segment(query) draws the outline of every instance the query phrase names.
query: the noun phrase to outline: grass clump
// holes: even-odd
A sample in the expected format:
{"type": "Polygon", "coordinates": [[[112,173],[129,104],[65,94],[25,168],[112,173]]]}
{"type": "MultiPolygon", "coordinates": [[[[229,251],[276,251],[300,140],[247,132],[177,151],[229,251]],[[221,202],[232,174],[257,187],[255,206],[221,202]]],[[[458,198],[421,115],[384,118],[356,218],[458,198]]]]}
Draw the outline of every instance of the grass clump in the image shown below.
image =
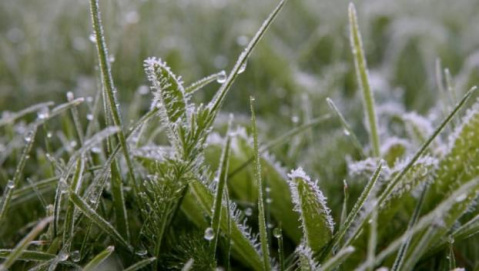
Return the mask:
{"type": "MultiPolygon", "coordinates": [[[[478,192],[478,104],[470,101],[475,94],[475,86],[463,93],[470,80],[462,79],[456,84],[450,70],[435,66],[438,88],[447,91],[436,105],[427,103],[429,114],[414,112],[414,103],[398,101],[384,86],[402,78],[401,43],[394,53],[385,54],[383,90],[378,90],[376,76],[366,63],[369,53],[360,33],[361,24],[353,4],[349,4],[349,26],[350,36],[349,65],[346,69],[324,55],[316,56],[329,65],[321,74],[338,93],[321,91],[319,95],[298,90],[320,82],[294,64],[286,65],[289,57],[300,62],[318,47],[342,55],[334,45],[348,43],[332,38],[323,40],[321,34],[306,41],[298,56],[283,49],[280,59],[274,56],[279,42],[264,35],[278,30],[273,22],[305,8],[308,4],[279,1],[250,40],[243,36],[236,41],[243,47],[229,73],[218,68],[202,79],[187,85],[177,71],[183,71],[172,56],[146,58],[143,67],[151,88],[152,99],[143,99],[149,88],[141,84],[132,100],[121,104],[120,88],[128,85],[115,76],[115,66],[123,67],[122,59],[113,61],[108,47],[98,0],[90,0],[89,6],[93,30],[91,38],[98,64],[98,82],[95,95],[78,99],[71,91],[65,103],[41,102],[12,113],[4,112],[0,121],[0,170],[2,194],[0,201],[0,270],[215,270],[375,270],[385,267],[395,270],[447,270],[462,267],[473,270],[479,265],[471,251],[476,251],[479,219],[476,203],[478,192]],[[284,116],[267,113],[279,109],[265,99],[260,87],[281,83],[290,90],[277,88],[278,92],[293,91],[293,102],[284,109],[290,113],[287,124],[280,121],[284,116]],[[226,116],[229,109],[240,105],[248,95],[230,90],[236,85],[246,88],[244,81],[253,83],[255,96],[249,99],[250,107],[226,116]],[[278,79],[264,82],[247,74],[250,70],[266,70],[278,79]],[[361,90],[362,104],[354,100],[356,81],[361,90]],[[312,105],[319,101],[330,108],[317,110],[312,105]],[[217,83],[221,84],[215,93],[207,93],[217,83]],[[228,95],[241,98],[229,101],[228,95]]],[[[377,70],[379,56],[372,53],[372,68],[377,70]]],[[[380,22],[371,26],[381,27],[389,22],[380,22]]],[[[368,33],[367,38],[375,39],[375,33],[368,33]]],[[[127,18],[135,22],[135,12],[127,18]]],[[[105,15],[114,11],[103,9],[105,15]]],[[[461,75],[470,74],[471,67],[461,75]]]]}

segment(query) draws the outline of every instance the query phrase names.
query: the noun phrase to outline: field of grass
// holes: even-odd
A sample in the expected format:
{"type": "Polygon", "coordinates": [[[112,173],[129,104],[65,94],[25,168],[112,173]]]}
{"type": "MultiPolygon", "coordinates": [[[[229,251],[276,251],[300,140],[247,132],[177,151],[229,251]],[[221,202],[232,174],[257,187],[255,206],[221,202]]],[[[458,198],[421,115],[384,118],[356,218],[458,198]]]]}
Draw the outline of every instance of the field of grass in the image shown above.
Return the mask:
{"type": "Polygon", "coordinates": [[[46,0],[42,1],[2,0],[0,6],[0,270],[428,270],[479,270],[479,211],[477,207],[479,188],[479,104],[475,85],[479,82],[479,2],[471,0],[379,1],[318,1],[134,0],[46,0]]]}

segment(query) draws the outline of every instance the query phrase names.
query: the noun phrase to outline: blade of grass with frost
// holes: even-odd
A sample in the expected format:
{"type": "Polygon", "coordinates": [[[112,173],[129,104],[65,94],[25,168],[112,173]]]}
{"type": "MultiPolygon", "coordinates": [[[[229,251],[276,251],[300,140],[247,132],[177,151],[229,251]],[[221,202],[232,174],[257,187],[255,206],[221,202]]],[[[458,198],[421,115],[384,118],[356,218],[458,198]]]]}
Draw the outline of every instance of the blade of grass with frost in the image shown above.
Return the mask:
{"type": "MultiPolygon", "coordinates": [[[[35,261],[39,262],[52,260],[56,255],[48,253],[38,251],[28,250],[23,250],[17,260],[30,261],[35,261]]],[[[5,259],[9,257],[14,251],[13,249],[0,249],[0,258],[4,258],[5,259]]]]}
{"type": "MultiPolygon", "coordinates": [[[[70,200],[67,204],[67,208],[65,216],[64,228],[63,233],[63,243],[66,247],[70,247],[74,234],[74,219],[75,205],[70,200]]],[[[84,169],[84,158],[82,157],[77,160],[76,170],[70,187],[75,193],[79,193],[79,189],[81,186],[81,182],[84,169]]]]}
{"type": "Polygon", "coordinates": [[[349,246],[342,249],[338,252],[330,259],[320,266],[319,270],[323,271],[334,270],[344,262],[355,250],[355,248],[351,246],[349,246]]]}
{"type": "Polygon", "coordinates": [[[119,109],[117,106],[118,102],[115,95],[116,91],[111,73],[110,63],[108,60],[108,52],[103,31],[99,7],[99,0],[90,0],[90,7],[92,23],[95,34],[97,52],[103,85],[104,92],[108,98],[108,102],[113,121],[116,126],[120,127],[120,130],[118,134],[118,138],[125,158],[132,184],[133,189],[138,190],[138,189],[132,163],[125,135],[122,129],[122,124],[119,109]]]}
{"type": "Polygon", "coordinates": [[[114,240],[126,248],[126,249],[131,250],[131,245],[129,245],[127,241],[123,239],[123,238],[108,221],[105,220],[78,195],[74,192],[70,190],[70,199],[82,213],[83,213],[95,224],[103,231],[109,235],[114,240]]]}
{"type": "Polygon", "coordinates": [[[350,36],[351,48],[354,56],[356,73],[362,90],[363,102],[368,120],[370,140],[374,157],[380,157],[380,144],[377,118],[375,110],[374,97],[370,85],[366,61],[362,44],[361,36],[357,20],[356,11],[353,3],[350,3],[349,8],[349,14],[350,36]]]}
{"type": "Polygon", "coordinates": [[[42,103],[36,104],[17,112],[8,114],[0,119],[0,127],[8,124],[12,124],[18,119],[30,113],[35,112],[54,105],[54,102],[46,102],[42,103]]]}
{"type": "MultiPolygon", "coordinates": [[[[81,124],[79,118],[79,116],[78,111],[76,107],[71,107],[70,110],[73,122],[73,127],[74,127],[78,137],[80,144],[81,145],[82,145],[84,140],[84,136],[81,124]]],[[[74,99],[73,93],[71,92],[67,92],[67,98],[69,102],[73,101],[74,99]]]]}
{"type": "Polygon", "coordinates": [[[218,183],[214,205],[213,217],[212,222],[212,228],[214,232],[213,238],[210,242],[210,253],[214,261],[220,230],[219,224],[220,222],[222,205],[223,201],[223,196],[226,185],[229,163],[230,151],[230,147],[231,139],[229,135],[229,129],[228,127],[225,145],[220,161],[220,165],[218,169],[218,183]]]}
{"type": "MultiPolygon", "coordinates": [[[[449,215],[450,212],[459,208],[464,210],[465,203],[470,203],[473,201],[466,201],[466,198],[474,199],[479,192],[479,179],[476,178],[463,185],[444,200],[433,210],[427,214],[421,217],[417,223],[412,228],[407,230],[402,236],[391,242],[387,248],[383,249],[380,253],[376,255],[376,264],[380,264],[384,260],[391,254],[398,250],[407,239],[425,229],[437,229],[443,218],[449,215]],[[458,201],[457,198],[461,198],[465,196],[464,201],[458,201]]],[[[405,259],[408,260],[416,261],[420,259],[421,254],[412,254],[415,255],[405,259]]],[[[367,262],[363,262],[356,270],[365,270],[367,266],[367,262]]],[[[406,262],[402,270],[413,270],[411,269],[407,269],[409,265],[406,262]]]]}
{"type": "Polygon", "coordinates": [[[109,246],[103,251],[96,255],[83,269],[83,271],[89,271],[98,270],[98,268],[101,264],[103,262],[113,253],[115,249],[114,246],[109,246]]]}
{"type": "Polygon", "coordinates": [[[364,152],[364,150],[356,135],[349,124],[336,106],[332,100],[328,97],[326,100],[328,104],[332,111],[337,115],[344,130],[344,134],[350,138],[353,144],[360,153],[360,154],[362,158],[366,158],[367,157],[364,152]]]}
{"type": "MultiPolygon", "coordinates": [[[[259,153],[262,154],[286,142],[290,139],[299,134],[308,130],[308,129],[325,122],[330,119],[330,115],[326,115],[312,120],[311,121],[301,125],[270,141],[263,145],[259,149],[259,153]]],[[[250,158],[238,167],[233,170],[229,173],[228,177],[231,178],[236,174],[247,167],[251,163],[254,161],[254,156],[251,156],[250,158]]]]}
{"type": "Polygon", "coordinates": [[[47,217],[42,220],[22,239],[10,253],[6,259],[0,266],[0,270],[3,271],[7,270],[12,266],[14,262],[20,258],[23,252],[28,246],[32,240],[38,236],[48,224],[52,221],[53,217],[47,217]]]}
{"type": "Polygon", "coordinates": [[[200,90],[207,85],[213,82],[223,83],[226,79],[226,71],[222,71],[208,76],[197,81],[185,88],[185,94],[190,96],[194,94],[199,90],[200,90]]]}
{"type": "Polygon", "coordinates": [[[316,183],[311,181],[310,177],[306,175],[302,168],[295,169],[288,176],[290,179],[289,183],[292,197],[295,206],[294,210],[299,213],[303,232],[303,237],[307,246],[310,247],[315,254],[319,253],[332,239],[334,231],[334,224],[333,219],[330,214],[330,210],[327,206],[326,199],[316,183]]]}
{"type": "Polygon", "coordinates": [[[263,259],[263,270],[271,270],[271,268],[268,243],[269,244],[267,232],[265,211],[264,202],[264,187],[262,179],[260,157],[258,143],[258,139],[256,119],[255,115],[254,106],[254,98],[250,96],[251,120],[251,125],[254,142],[255,169],[255,176],[256,184],[258,188],[258,218],[260,237],[261,248],[263,259]]]}
{"type": "Polygon", "coordinates": [[[279,13],[283,7],[287,0],[281,0],[274,10],[269,14],[268,18],[264,21],[262,25],[255,35],[251,40],[244,51],[240,55],[233,68],[213,99],[208,105],[212,113],[216,115],[220,108],[224,100],[227,93],[231,87],[236,78],[240,73],[244,71],[245,65],[247,60],[259,41],[263,37],[266,32],[268,28],[279,13]]]}
{"type": "Polygon", "coordinates": [[[4,223],[3,221],[5,217],[8,210],[13,193],[15,189],[20,183],[20,178],[25,167],[28,155],[32,148],[35,138],[37,128],[38,127],[34,126],[31,131],[28,131],[25,137],[26,144],[24,148],[20,157],[20,160],[17,166],[12,180],[8,181],[7,186],[1,199],[0,200],[0,223],[4,223]]]}
{"type": "Polygon", "coordinates": [[[44,180],[38,181],[34,183],[16,190],[13,193],[11,202],[11,206],[15,206],[20,204],[26,199],[32,195],[35,191],[35,190],[42,191],[47,188],[49,188],[53,186],[58,181],[59,177],[53,177],[44,180]]]}
{"type": "Polygon", "coordinates": [[[371,271],[374,270],[375,255],[376,251],[377,241],[377,230],[378,222],[377,224],[378,214],[378,208],[376,204],[376,200],[374,199],[372,203],[373,207],[371,218],[368,222],[369,224],[369,236],[368,240],[367,257],[368,268],[367,269],[371,271]]]}
{"type": "MultiPolygon", "coordinates": [[[[401,246],[399,250],[391,271],[396,271],[403,270],[402,265],[404,261],[405,255],[408,249],[410,242],[411,238],[407,238],[401,246]]],[[[409,222],[408,226],[407,231],[410,231],[411,229],[416,223],[420,214],[422,206],[424,201],[425,195],[428,189],[428,188],[427,184],[422,191],[418,201],[415,208],[414,212],[409,222]]]]}
{"type": "Polygon", "coordinates": [[[333,239],[333,246],[329,249],[339,246],[342,239],[346,233],[350,228],[359,212],[363,207],[371,192],[375,186],[379,178],[380,173],[382,169],[382,163],[380,163],[374,172],[372,178],[368,182],[362,192],[346,219],[344,224],[336,234],[333,239]]]}
{"type": "Polygon", "coordinates": [[[140,261],[132,265],[125,269],[123,270],[126,271],[134,271],[141,270],[141,269],[146,267],[156,261],[157,259],[156,257],[152,257],[140,261]]]}
{"type": "MultiPolygon", "coordinates": [[[[254,245],[252,240],[248,234],[244,225],[240,224],[240,222],[236,220],[234,215],[232,215],[228,222],[228,214],[229,210],[223,207],[220,222],[220,227],[223,232],[228,232],[228,226],[231,222],[231,241],[235,243],[232,248],[236,257],[255,270],[261,270],[263,264],[260,256],[254,245]]],[[[214,195],[202,182],[194,180],[190,184],[188,192],[183,201],[182,210],[187,216],[189,220],[200,226],[205,227],[207,226],[204,221],[204,217],[201,213],[205,213],[210,217],[212,217],[212,208],[214,201],[214,195]]]]}
{"type": "Polygon", "coordinates": [[[346,180],[343,180],[343,193],[344,195],[342,208],[341,215],[339,231],[341,231],[344,226],[344,224],[346,220],[348,214],[347,214],[349,195],[349,188],[347,183],[346,180]]]}
{"type": "Polygon", "coordinates": [[[298,258],[298,270],[303,271],[314,271],[318,270],[319,264],[315,261],[312,249],[302,242],[302,243],[297,246],[295,252],[298,258]]]}

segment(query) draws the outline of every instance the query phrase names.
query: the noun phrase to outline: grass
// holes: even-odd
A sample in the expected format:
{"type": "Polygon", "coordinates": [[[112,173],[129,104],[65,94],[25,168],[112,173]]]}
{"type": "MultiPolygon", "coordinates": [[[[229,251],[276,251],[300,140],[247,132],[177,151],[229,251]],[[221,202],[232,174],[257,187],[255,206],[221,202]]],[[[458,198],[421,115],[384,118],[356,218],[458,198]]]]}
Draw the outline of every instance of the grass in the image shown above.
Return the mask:
{"type": "Polygon", "coordinates": [[[0,40],[0,71],[0,105],[3,111],[0,120],[0,270],[282,270],[376,270],[384,266],[393,270],[442,270],[479,268],[477,196],[479,192],[479,104],[475,101],[477,76],[473,16],[479,7],[474,1],[460,0],[453,8],[443,0],[434,4],[409,2],[381,4],[371,0],[356,4],[309,1],[275,1],[232,3],[217,1],[136,2],[91,0],[87,3],[70,3],[68,17],[61,12],[68,4],[54,0],[31,6],[17,0],[0,2],[1,33],[7,38],[0,40]],[[43,30],[45,41],[35,35],[39,24],[43,30]],[[42,20],[32,16],[46,13],[42,20]]]}

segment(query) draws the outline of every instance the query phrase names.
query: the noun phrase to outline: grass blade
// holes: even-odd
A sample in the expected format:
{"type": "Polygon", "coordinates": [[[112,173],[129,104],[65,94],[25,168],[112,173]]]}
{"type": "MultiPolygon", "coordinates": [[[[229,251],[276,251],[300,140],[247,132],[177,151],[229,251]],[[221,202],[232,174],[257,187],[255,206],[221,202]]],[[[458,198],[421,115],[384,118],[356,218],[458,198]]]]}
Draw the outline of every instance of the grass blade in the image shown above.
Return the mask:
{"type": "MultiPolygon", "coordinates": [[[[17,259],[18,260],[31,261],[48,261],[53,259],[56,255],[39,251],[23,250],[21,254],[17,259]]],[[[0,258],[8,258],[14,251],[15,250],[9,249],[0,249],[0,258]]]]}
{"type": "Polygon", "coordinates": [[[135,271],[140,270],[143,268],[144,268],[152,263],[158,259],[154,257],[152,257],[140,261],[132,265],[125,269],[123,270],[126,271],[135,271]]]}
{"type": "Polygon", "coordinates": [[[94,209],[89,206],[81,197],[74,192],[70,190],[70,199],[77,207],[79,209],[95,224],[102,230],[109,235],[114,240],[129,250],[131,250],[131,247],[115,229],[109,222],[104,219],[98,214],[96,213],[94,209]]]}
{"type": "Polygon", "coordinates": [[[185,88],[185,93],[190,96],[196,93],[196,92],[212,82],[217,81],[218,83],[222,83],[226,79],[226,75],[225,71],[222,71],[208,76],[196,82],[185,88]]]}
{"type": "Polygon", "coordinates": [[[254,98],[250,97],[251,114],[252,114],[251,120],[252,124],[251,124],[254,143],[255,170],[256,184],[258,188],[258,224],[260,235],[261,249],[263,257],[263,271],[271,270],[271,268],[268,243],[269,244],[267,232],[265,211],[264,202],[264,188],[261,171],[260,155],[259,153],[257,128],[254,107],[254,98]]]}
{"type": "Polygon", "coordinates": [[[349,8],[350,39],[352,51],[354,56],[356,73],[361,87],[364,105],[368,121],[370,137],[370,142],[372,146],[373,156],[380,157],[380,144],[377,119],[374,102],[374,97],[370,85],[366,61],[362,44],[361,36],[357,20],[356,11],[353,3],[350,3],[349,8]]]}
{"type": "Polygon", "coordinates": [[[5,116],[0,119],[0,127],[5,125],[14,123],[16,120],[28,114],[36,111],[43,110],[43,109],[53,105],[55,103],[51,102],[46,102],[42,103],[36,104],[22,110],[15,113],[12,113],[5,116]]]}
{"type": "Polygon", "coordinates": [[[114,246],[110,246],[105,249],[105,250],[101,252],[92,259],[83,269],[83,271],[90,271],[99,270],[98,268],[104,260],[105,261],[114,251],[114,246]]]}
{"type": "Polygon", "coordinates": [[[42,220],[21,240],[11,252],[6,259],[0,266],[0,270],[3,271],[8,270],[13,264],[16,260],[20,258],[23,252],[28,246],[32,240],[40,234],[47,225],[51,222],[53,218],[51,217],[47,217],[42,220]]]}
{"type": "Polygon", "coordinates": [[[355,247],[349,246],[342,249],[335,255],[321,266],[320,270],[323,271],[333,270],[346,260],[348,256],[349,256],[355,251],[355,247]]]}

